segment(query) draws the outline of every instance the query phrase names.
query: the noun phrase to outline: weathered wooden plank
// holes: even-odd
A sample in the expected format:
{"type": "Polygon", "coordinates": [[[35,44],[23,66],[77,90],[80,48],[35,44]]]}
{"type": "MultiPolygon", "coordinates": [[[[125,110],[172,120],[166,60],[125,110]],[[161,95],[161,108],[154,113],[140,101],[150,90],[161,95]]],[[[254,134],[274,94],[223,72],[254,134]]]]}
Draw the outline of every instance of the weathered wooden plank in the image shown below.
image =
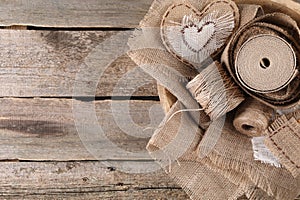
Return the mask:
{"type": "Polygon", "coordinates": [[[151,159],[145,149],[146,144],[153,132],[153,128],[157,127],[163,116],[163,112],[158,102],[154,101],[111,101],[111,100],[91,102],[83,102],[78,100],[68,99],[42,99],[38,98],[32,99],[2,98],[0,101],[0,160],[7,160],[15,159],[24,160],[57,160],[61,161],[72,160],[93,160],[97,159],[102,160],[147,160],[151,159]],[[148,127],[151,129],[143,130],[148,127]]]}
{"type": "MultiPolygon", "coordinates": [[[[86,192],[78,193],[66,192],[54,194],[24,194],[25,192],[20,194],[14,195],[4,196],[0,196],[0,199],[7,200],[14,200],[18,199],[27,200],[36,200],[34,199],[41,200],[39,199],[48,200],[54,200],[52,199],[59,200],[97,200],[101,199],[110,200],[147,200],[151,199],[166,200],[174,199],[187,200],[191,199],[181,190],[177,189],[153,189],[149,190],[128,191],[130,192],[124,191],[112,191],[103,193],[93,192],[86,192]]],[[[240,199],[243,200],[249,200],[247,199],[240,199]]]]}
{"type": "Polygon", "coordinates": [[[0,96],[9,97],[74,96],[156,96],[157,94],[155,81],[148,75],[135,65],[127,55],[126,57],[127,41],[132,31],[53,31],[15,30],[0,30],[0,54],[1,58],[0,71],[0,96]]]}
{"type": "Polygon", "coordinates": [[[151,173],[131,174],[120,172],[112,166],[108,167],[99,162],[0,162],[0,199],[188,199],[188,196],[161,170],[151,173]]]}
{"type": "Polygon", "coordinates": [[[54,1],[32,0],[13,0],[15,1],[0,0],[0,19],[1,17],[0,25],[4,26],[17,25],[30,25],[44,27],[103,27],[126,28],[136,27],[149,8],[152,0],[127,0],[123,1],[115,0],[91,0],[87,1],[73,0],[58,0],[54,1]]]}
{"type": "MultiPolygon", "coordinates": [[[[153,0],[128,0],[124,1],[114,0],[91,0],[87,1],[73,0],[48,1],[38,0],[13,0],[15,1],[0,0],[0,19],[1,17],[0,25],[4,26],[19,25],[28,25],[44,27],[102,27],[125,28],[130,28],[137,27],[139,22],[147,12],[153,0]]],[[[294,0],[294,2],[286,2],[286,0],[269,0],[272,2],[278,2],[294,10],[299,11],[298,0],[294,0]]],[[[254,0],[235,0],[237,2],[250,3],[254,0]]],[[[259,2],[255,0],[255,3],[259,2]]]]}

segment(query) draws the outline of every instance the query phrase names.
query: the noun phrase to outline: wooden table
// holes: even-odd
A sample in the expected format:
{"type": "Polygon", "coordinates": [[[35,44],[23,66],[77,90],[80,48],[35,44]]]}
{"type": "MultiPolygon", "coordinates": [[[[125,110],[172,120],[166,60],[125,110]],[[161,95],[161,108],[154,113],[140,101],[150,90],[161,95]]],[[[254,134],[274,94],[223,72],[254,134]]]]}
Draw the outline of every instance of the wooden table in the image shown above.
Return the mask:
{"type": "Polygon", "coordinates": [[[152,108],[159,109],[159,104],[155,81],[138,68],[127,56],[125,46],[128,38],[148,10],[152,0],[132,0],[128,1],[112,0],[91,0],[87,1],[69,0],[46,1],[42,0],[18,0],[10,1],[0,0],[0,23],[2,28],[0,32],[0,53],[1,57],[0,82],[0,128],[0,189],[1,199],[188,199],[187,195],[159,169],[152,159],[146,153],[145,147],[153,131],[153,127],[146,131],[147,135],[133,135],[127,134],[133,124],[140,129],[155,125],[150,120],[161,117],[161,112],[154,112],[152,108]],[[93,142],[93,138],[84,139],[84,125],[92,127],[95,134],[100,126],[105,134],[93,142]],[[127,106],[133,122],[122,121],[123,116],[129,116],[123,106],[127,106]],[[89,116],[89,107],[93,107],[94,118],[89,116]],[[148,113],[160,113],[159,116],[150,117],[148,113]],[[147,174],[136,169],[144,167],[147,174]],[[125,154],[113,150],[116,146],[125,154]],[[134,152],[142,152],[141,155],[134,152]]]}
{"type": "Polygon", "coordinates": [[[49,0],[0,0],[0,53],[1,58],[0,77],[0,199],[140,199],[189,199],[184,191],[171,180],[148,155],[145,147],[153,131],[163,116],[159,103],[155,81],[134,64],[126,54],[126,43],[131,34],[150,7],[152,0],[49,0]],[[98,137],[93,138],[93,132],[98,137]]]}

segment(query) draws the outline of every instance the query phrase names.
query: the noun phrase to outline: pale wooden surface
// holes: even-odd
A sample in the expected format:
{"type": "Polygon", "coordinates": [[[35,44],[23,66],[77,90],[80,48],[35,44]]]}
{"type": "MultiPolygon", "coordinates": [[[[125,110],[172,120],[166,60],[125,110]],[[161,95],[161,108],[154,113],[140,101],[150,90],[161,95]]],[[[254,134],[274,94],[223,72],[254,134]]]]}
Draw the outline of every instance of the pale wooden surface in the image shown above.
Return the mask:
{"type": "Polygon", "coordinates": [[[24,162],[5,162],[0,163],[0,189],[1,199],[73,199],[188,199],[187,195],[167,177],[163,171],[159,171],[149,174],[129,174],[122,172],[112,167],[103,165],[101,162],[91,161],[86,162],[24,162]]]}
{"type": "MultiPolygon", "coordinates": [[[[145,147],[150,136],[161,117],[159,114],[155,115],[152,111],[158,110],[159,101],[150,101],[157,98],[157,94],[155,81],[143,72],[124,54],[115,59],[107,58],[113,52],[126,44],[126,36],[110,44],[114,45],[102,52],[94,54],[98,47],[118,34],[130,35],[130,28],[135,28],[148,10],[152,0],[91,0],[87,1],[71,0],[46,1],[42,0],[0,0],[0,26],[15,26],[18,30],[0,29],[0,54],[1,58],[0,75],[0,199],[149,199],[188,199],[187,195],[161,170],[149,173],[124,173],[122,167],[135,165],[158,168],[156,163],[145,154],[139,155],[134,152],[146,153],[145,147]],[[107,137],[93,142],[106,154],[102,157],[96,156],[87,149],[75,124],[74,113],[82,117],[85,109],[90,107],[91,103],[95,105],[97,124],[102,127],[107,137]],[[116,119],[124,114],[121,108],[127,105],[126,101],[114,100],[116,98],[127,99],[134,95],[138,100],[129,100],[130,114],[134,123],[142,128],[151,128],[135,136],[129,135],[127,128],[132,129],[132,123],[126,120],[117,123],[116,119]],[[70,98],[76,96],[83,97],[96,95],[96,101],[86,102],[70,98]],[[114,151],[108,144],[106,139],[124,150],[124,154],[114,151]],[[104,58],[112,62],[109,66],[99,64],[104,58]],[[85,70],[86,63],[92,63],[95,70],[85,70]],[[121,111],[114,117],[111,104],[121,111]],[[98,69],[105,71],[100,77],[94,72],[98,69]],[[75,81],[79,73],[86,80],[75,81]],[[74,111],[74,104],[82,108],[74,111]],[[94,86],[97,77],[100,81],[94,86]],[[33,30],[24,30],[28,26],[33,30]]],[[[86,124],[95,125],[95,121],[86,117],[86,124]]]]}
{"type": "Polygon", "coordinates": [[[5,97],[31,97],[52,96],[65,97],[94,95],[98,96],[156,96],[157,94],[155,81],[148,75],[136,66],[126,54],[126,43],[132,31],[123,31],[125,37],[120,37],[119,41],[109,42],[112,37],[121,32],[103,31],[46,31],[24,30],[0,30],[0,55],[1,59],[0,72],[0,96],[5,97]],[[99,49],[103,48],[101,45],[106,39],[110,45],[110,49],[124,48],[124,53],[117,57],[108,58],[106,51],[94,53],[95,49],[99,49]],[[74,87],[77,82],[79,92],[74,94],[74,87]],[[87,62],[95,62],[94,66],[87,67],[87,62]],[[99,72],[101,69],[103,72],[94,78],[95,72],[99,72]],[[81,76],[84,76],[87,80],[77,79],[81,76]],[[96,91],[94,91],[93,84],[97,84],[96,91]],[[93,60],[89,59],[89,56],[93,56],[93,60]],[[103,61],[105,57],[108,61],[103,61]],[[123,77],[124,81],[120,81],[123,77]]]}
{"type": "Polygon", "coordinates": [[[0,54],[2,59],[0,67],[0,97],[5,97],[0,100],[0,199],[188,199],[186,195],[163,171],[135,174],[132,165],[152,169],[161,169],[147,154],[145,147],[154,128],[141,132],[141,137],[127,134],[130,121],[116,122],[125,113],[119,112],[114,117],[111,103],[117,109],[128,104],[133,122],[141,129],[153,126],[152,122],[162,118],[152,113],[151,109],[157,110],[159,102],[147,99],[158,100],[155,81],[139,69],[126,55],[126,51],[115,58],[110,58],[111,50],[124,48],[128,37],[123,37],[111,43],[106,51],[100,51],[104,42],[119,34],[129,36],[132,30],[126,29],[136,27],[150,6],[151,1],[130,1],[102,0],[80,1],[76,0],[50,1],[2,1],[0,3],[1,26],[17,25],[12,30],[4,29],[0,30],[0,54]],[[82,139],[75,126],[74,112],[79,117],[90,104],[94,104],[97,122],[86,119],[91,128],[96,123],[102,127],[106,137],[93,142],[104,154],[96,155],[88,151],[82,139]],[[47,27],[52,29],[38,30],[25,30],[27,25],[36,28],[47,27]],[[108,140],[122,150],[124,154],[114,151],[108,140]],[[96,96],[96,102],[85,98],[87,96],[96,96]],[[132,95],[141,99],[127,101],[132,95]],[[74,111],[73,103],[82,108],[74,111]],[[129,173],[123,173],[124,169],[130,169],[129,173]],[[89,64],[93,65],[89,68],[84,68],[89,64]],[[99,77],[99,70],[104,72],[99,77]],[[85,79],[78,79],[78,74],[85,79]],[[68,31],[64,28],[75,28],[68,31]],[[75,95],[79,100],[72,99],[75,95]],[[80,101],[83,98],[89,102],[80,101]]]}
{"type": "Polygon", "coordinates": [[[136,27],[147,11],[151,4],[152,0],[127,0],[123,1],[117,0],[90,0],[86,1],[72,0],[54,0],[50,1],[38,0],[0,0],[0,25],[4,26],[17,25],[29,25],[41,27],[98,27],[129,28],[136,27]]]}
{"type": "Polygon", "coordinates": [[[57,161],[80,160],[91,160],[96,159],[92,154],[87,151],[80,137],[85,135],[79,135],[76,129],[74,112],[76,112],[76,116],[84,116],[89,105],[94,105],[97,121],[93,122],[91,119],[87,119],[87,125],[95,128],[94,132],[100,134],[96,123],[102,128],[105,137],[100,137],[97,141],[93,141],[95,137],[87,138],[86,143],[96,143],[98,148],[103,151],[104,157],[97,157],[97,159],[104,160],[110,159],[119,160],[146,160],[150,158],[146,152],[145,147],[153,130],[142,130],[148,127],[158,126],[159,123],[163,116],[163,111],[158,109],[160,109],[158,101],[113,101],[109,100],[92,102],[85,102],[69,99],[27,99],[5,98],[0,100],[0,160],[10,159],[27,160],[46,160],[57,161]],[[108,142],[112,142],[125,151],[123,155],[115,151],[108,142]],[[128,151],[144,152],[148,156],[140,157],[134,154],[128,155],[128,151]],[[130,118],[140,129],[136,130],[137,137],[129,135],[134,133],[134,124],[129,123],[130,118]],[[121,109],[127,105],[130,109],[128,114],[121,109]],[[80,110],[74,109],[71,105],[78,104],[80,110]],[[123,126],[131,128],[128,130],[122,128],[123,126]],[[118,123],[120,117],[124,119],[118,123]],[[118,113],[113,114],[115,109],[118,113]]]}

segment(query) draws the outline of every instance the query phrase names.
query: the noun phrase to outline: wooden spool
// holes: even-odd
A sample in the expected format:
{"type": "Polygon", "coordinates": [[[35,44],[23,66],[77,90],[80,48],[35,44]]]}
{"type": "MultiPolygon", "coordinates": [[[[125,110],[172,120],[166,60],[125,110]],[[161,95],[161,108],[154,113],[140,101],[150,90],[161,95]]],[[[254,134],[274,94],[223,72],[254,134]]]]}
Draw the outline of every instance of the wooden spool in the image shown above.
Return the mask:
{"type": "MultiPolygon", "coordinates": [[[[276,12],[280,12],[285,13],[289,15],[297,21],[299,27],[300,25],[300,3],[298,3],[292,0],[236,0],[234,1],[238,4],[252,4],[261,5],[265,12],[265,13],[276,12]]],[[[170,111],[169,110],[176,101],[177,100],[167,89],[162,86],[158,84],[158,96],[159,94],[161,104],[165,111],[166,112],[170,111]]]]}

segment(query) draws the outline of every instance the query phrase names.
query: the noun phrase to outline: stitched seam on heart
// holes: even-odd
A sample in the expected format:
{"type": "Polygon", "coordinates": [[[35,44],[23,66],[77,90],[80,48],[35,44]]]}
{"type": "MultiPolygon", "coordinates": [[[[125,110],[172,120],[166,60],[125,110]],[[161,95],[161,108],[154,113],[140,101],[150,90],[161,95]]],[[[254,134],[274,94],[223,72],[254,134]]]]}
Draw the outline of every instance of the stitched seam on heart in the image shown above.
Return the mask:
{"type": "MultiPolygon", "coordinates": [[[[170,53],[186,65],[193,66],[193,65],[180,56],[175,53],[169,46],[171,46],[171,45],[168,41],[163,29],[162,28],[166,21],[167,16],[168,16],[173,9],[177,7],[184,6],[189,9],[191,9],[194,14],[198,17],[203,17],[206,12],[212,7],[216,4],[220,3],[224,3],[229,5],[233,12],[233,18],[235,19],[237,15],[236,14],[234,6],[228,1],[224,1],[220,0],[212,3],[201,11],[196,10],[192,5],[190,5],[182,3],[178,4],[174,4],[170,7],[168,9],[163,17],[162,21],[161,22],[161,34],[162,40],[165,46],[170,53]],[[200,14],[198,13],[200,12],[200,14]]],[[[210,40],[212,39],[214,35],[211,36],[210,40]]],[[[204,48],[203,46],[202,50],[204,48]]],[[[208,42],[209,44],[209,41],[208,42]]]]}

